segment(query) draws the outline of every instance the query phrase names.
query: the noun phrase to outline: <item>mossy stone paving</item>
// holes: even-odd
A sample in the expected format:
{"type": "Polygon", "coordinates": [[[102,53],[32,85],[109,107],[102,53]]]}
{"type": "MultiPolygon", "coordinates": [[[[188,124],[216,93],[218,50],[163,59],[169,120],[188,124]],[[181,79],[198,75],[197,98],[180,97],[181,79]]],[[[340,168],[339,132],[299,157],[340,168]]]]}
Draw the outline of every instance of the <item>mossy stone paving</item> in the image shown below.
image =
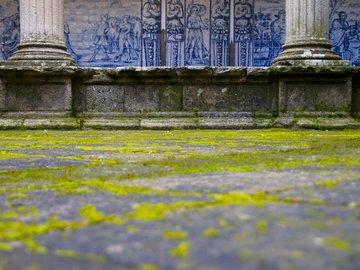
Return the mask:
{"type": "Polygon", "coordinates": [[[259,131],[213,130],[152,131],[1,131],[0,139],[0,269],[134,269],[145,270],[170,269],[360,269],[360,131],[295,131],[276,129],[259,131]]]}

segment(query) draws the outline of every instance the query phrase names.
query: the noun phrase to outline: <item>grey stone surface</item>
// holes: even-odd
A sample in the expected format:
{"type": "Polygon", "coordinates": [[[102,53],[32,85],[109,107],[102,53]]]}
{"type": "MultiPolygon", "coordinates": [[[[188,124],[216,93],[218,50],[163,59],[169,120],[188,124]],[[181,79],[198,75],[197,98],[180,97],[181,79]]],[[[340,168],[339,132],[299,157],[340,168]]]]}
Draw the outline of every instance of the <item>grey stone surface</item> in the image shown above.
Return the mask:
{"type": "Polygon", "coordinates": [[[141,120],[140,125],[142,128],[155,129],[174,129],[172,128],[181,129],[195,129],[198,127],[197,123],[197,119],[179,119],[173,118],[175,119],[147,119],[141,120]]]}
{"type": "Polygon", "coordinates": [[[124,90],[120,86],[108,85],[91,85],[86,87],[86,111],[105,112],[116,112],[124,110],[124,90]]]}
{"type": "Polygon", "coordinates": [[[224,85],[184,86],[184,110],[211,111],[271,111],[276,110],[275,106],[277,98],[276,91],[269,84],[259,85],[254,84],[252,85],[243,84],[233,85],[222,84],[224,85]]]}
{"type": "Polygon", "coordinates": [[[125,129],[129,128],[131,129],[135,129],[140,127],[140,120],[122,119],[109,119],[99,118],[91,119],[92,118],[84,120],[83,125],[84,128],[101,129],[125,129]]]}
{"type": "MultiPolygon", "coordinates": [[[[285,171],[269,171],[242,173],[212,173],[174,176],[154,179],[142,179],[122,182],[124,184],[137,186],[152,187],[156,186],[157,189],[172,190],[179,190],[201,192],[231,192],[229,191],[249,193],[278,191],[290,189],[298,189],[305,190],[309,187],[321,182],[335,180],[341,178],[345,180],[352,180],[360,178],[359,171],[334,170],[332,172],[324,170],[309,171],[296,169],[285,171]]],[[[352,186],[357,186],[358,182],[349,182],[352,186]]],[[[346,201],[348,198],[344,198],[346,201]]],[[[334,192],[336,193],[337,188],[334,192]]]]}
{"type": "MultiPolygon", "coordinates": [[[[212,113],[242,113],[263,114],[264,118],[271,118],[285,112],[296,112],[300,114],[315,113],[334,113],[341,117],[350,117],[351,111],[355,117],[358,110],[358,67],[327,66],[323,67],[283,67],[261,68],[164,68],[142,69],[131,68],[117,69],[90,69],[60,66],[56,67],[23,66],[19,63],[7,64],[3,63],[1,71],[5,92],[0,100],[3,104],[2,114],[20,113],[24,118],[40,117],[45,113],[49,114],[63,112],[62,116],[74,115],[80,117],[126,117],[126,113],[146,118],[145,113],[163,113],[166,118],[175,113],[191,113],[196,115],[197,112],[212,113]]],[[[268,127],[268,124],[261,123],[259,127],[268,127]]],[[[308,117],[318,117],[314,114],[308,117]]]]}
{"type": "Polygon", "coordinates": [[[206,128],[217,129],[221,128],[238,129],[249,129],[254,128],[256,127],[255,120],[253,117],[243,117],[241,118],[199,118],[199,127],[202,128],[206,128]]]}
{"type": "Polygon", "coordinates": [[[38,110],[43,111],[71,111],[71,84],[39,84],[35,85],[23,84],[19,83],[17,84],[8,84],[6,92],[6,110],[11,111],[34,111],[38,110]]]}
{"type": "Polygon", "coordinates": [[[352,103],[352,112],[357,113],[358,117],[360,118],[359,116],[360,112],[360,75],[358,75],[354,78],[353,82],[352,103]]]}
{"type": "Polygon", "coordinates": [[[339,80],[339,82],[331,81],[331,77],[328,81],[318,82],[322,79],[321,77],[312,79],[300,78],[280,80],[280,111],[324,111],[329,112],[336,111],[347,112],[351,111],[351,83],[349,82],[339,80]]]}
{"type": "Polygon", "coordinates": [[[136,111],[146,112],[147,111],[159,111],[159,86],[132,86],[123,86],[124,92],[124,97],[125,101],[124,110],[129,112],[136,111]]]}
{"type": "Polygon", "coordinates": [[[360,226],[360,188],[359,131],[293,131],[276,129],[251,131],[227,130],[143,131],[1,131],[0,139],[0,265],[4,270],[51,269],[132,269],[136,270],[159,269],[197,269],[201,270],[234,269],[254,270],[271,269],[357,269],[360,265],[360,226]]]}
{"type": "Polygon", "coordinates": [[[175,85],[171,86],[165,86],[160,88],[160,111],[182,111],[183,103],[182,105],[183,96],[182,87],[179,85],[175,85]]]}
{"type": "Polygon", "coordinates": [[[58,129],[69,129],[67,130],[75,129],[79,129],[80,127],[80,122],[76,119],[71,118],[59,119],[33,119],[29,118],[31,119],[26,119],[23,121],[23,125],[22,127],[26,129],[37,129],[41,128],[58,129]]]}

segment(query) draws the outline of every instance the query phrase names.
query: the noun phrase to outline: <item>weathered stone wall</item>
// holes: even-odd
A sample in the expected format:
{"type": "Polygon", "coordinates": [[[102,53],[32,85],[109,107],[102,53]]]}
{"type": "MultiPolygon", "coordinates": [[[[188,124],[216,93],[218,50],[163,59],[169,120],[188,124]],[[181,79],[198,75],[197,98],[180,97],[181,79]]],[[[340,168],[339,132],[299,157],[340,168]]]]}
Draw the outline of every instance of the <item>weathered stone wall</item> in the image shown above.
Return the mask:
{"type": "Polygon", "coordinates": [[[269,114],[276,114],[278,98],[276,79],[270,77],[268,69],[259,69],[235,68],[227,69],[207,68],[201,69],[187,68],[171,69],[167,68],[140,70],[128,69],[115,71],[105,70],[81,70],[75,81],[74,94],[75,106],[77,113],[84,114],[114,113],[133,112],[195,112],[199,111],[214,112],[265,112],[269,114]]]}
{"type": "Polygon", "coordinates": [[[265,67],[261,68],[251,67],[247,68],[237,67],[228,68],[218,67],[194,67],[168,68],[164,67],[104,69],[65,67],[57,67],[45,68],[37,67],[1,66],[0,71],[1,82],[0,89],[0,128],[112,128],[268,128],[272,127],[329,128],[360,128],[360,122],[350,116],[359,117],[360,107],[360,72],[358,68],[348,66],[340,67],[265,67]]]}
{"type": "Polygon", "coordinates": [[[352,102],[352,108],[353,116],[359,118],[360,118],[360,70],[359,70],[353,79],[353,83],[352,102]]]}

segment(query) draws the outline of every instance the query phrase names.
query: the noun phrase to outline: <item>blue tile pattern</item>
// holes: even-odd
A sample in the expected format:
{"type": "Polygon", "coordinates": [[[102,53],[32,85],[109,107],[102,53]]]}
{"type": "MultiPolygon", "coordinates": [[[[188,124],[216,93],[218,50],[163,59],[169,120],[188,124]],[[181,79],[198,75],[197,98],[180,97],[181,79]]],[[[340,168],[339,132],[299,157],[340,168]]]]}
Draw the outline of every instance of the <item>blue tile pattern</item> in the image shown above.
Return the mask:
{"type": "MultiPolygon", "coordinates": [[[[65,0],[65,21],[64,30],[65,42],[69,52],[77,61],[80,66],[91,67],[154,66],[161,66],[161,46],[164,46],[165,57],[164,61],[167,66],[226,66],[230,65],[241,66],[269,66],[282,50],[285,40],[285,0],[134,0],[65,0]],[[161,35],[162,17],[165,36],[161,35]]],[[[334,51],[344,59],[350,61],[354,65],[360,66],[360,0],[330,0],[331,5],[330,24],[330,37],[334,51]]],[[[0,60],[7,60],[15,51],[20,38],[19,0],[2,0],[0,4],[0,60]]]]}
{"type": "Polygon", "coordinates": [[[144,0],[142,7],[142,30],[143,52],[143,66],[159,66],[161,59],[161,5],[160,0],[144,0]]]}
{"type": "Polygon", "coordinates": [[[171,67],[184,66],[185,62],[185,29],[186,31],[185,22],[185,15],[186,17],[185,8],[185,0],[167,0],[166,13],[166,65],[171,67]]]}
{"type": "Polygon", "coordinates": [[[0,1],[0,60],[7,60],[16,50],[16,48],[20,40],[20,27],[19,8],[18,1],[10,0],[0,1]]]}
{"type": "Polygon", "coordinates": [[[332,42],[333,48],[334,51],[345,60],[349,60],[354,65],[360,66],[360,4],[359,0],[331,0],[331,8],[332,6],[330,17],[330,38],[332,42]]]}
{"type": "Polygon", "coordinates": [[[253,34],[254,24],[254,5],[253,0],[235,0],[234,13],[234,28],[235,58],[235,66],[251,66],[253,62],[253,42],[254,38],[253,34]]]}
{"type": "Polygon", "coordinates": [[[230,0],[212,0],[211,19],[211,54],[210,54],[212,66],[229,66],[230,62],[230,0]]]}
{"type": "Polygon", "coordinates": [[[185,65],[190,66],[209,66],[210,62],[209,43],[210,15],[209,8],[210,10],[209,1],[192,0],[187,6],[186,11],[186,30],[187,32],[186,37],[185,60],[185,65]]]}
{"type": "Polygon", "coordinates": [[[253,60],[253,66],[270,66],[274,60],[282,50],[283,45],[285,44],[286,26],[285,22],[286,16],[285,9],[285,1],[260,0],[256,1],[254,19],[255,23],[254,30],[254,36],[252,39],[254,43],[253,60]]]}

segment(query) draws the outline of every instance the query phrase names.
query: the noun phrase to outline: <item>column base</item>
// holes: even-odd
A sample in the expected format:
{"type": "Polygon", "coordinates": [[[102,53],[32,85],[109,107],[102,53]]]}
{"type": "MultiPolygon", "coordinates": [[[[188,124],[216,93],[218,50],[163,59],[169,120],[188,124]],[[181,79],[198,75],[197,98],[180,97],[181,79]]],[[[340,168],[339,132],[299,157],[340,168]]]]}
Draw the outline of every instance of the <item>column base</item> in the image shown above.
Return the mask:
{"type": "Polygon", "coordinates": [[[349,66],[351,65],[349,61],[342,60],[335,52],[331,50],[331,44],[322,40],[318,41],[311,41],[299,41],[292,43],[288,43],[284,46],[284,50],[274,61],[273,65],[276,66],[349,66]]]}
{"type": "Polygon", "coordinates": [[[55,44],[40,43],[38,44],[20,44],[17,51],[11,56],[7,62],[9,62],[9,65],[18,66],[48,66],[52,67],[61,66],[77,66],[76,62],[66,50],[66,47],[61,45],[55,44]]]}

